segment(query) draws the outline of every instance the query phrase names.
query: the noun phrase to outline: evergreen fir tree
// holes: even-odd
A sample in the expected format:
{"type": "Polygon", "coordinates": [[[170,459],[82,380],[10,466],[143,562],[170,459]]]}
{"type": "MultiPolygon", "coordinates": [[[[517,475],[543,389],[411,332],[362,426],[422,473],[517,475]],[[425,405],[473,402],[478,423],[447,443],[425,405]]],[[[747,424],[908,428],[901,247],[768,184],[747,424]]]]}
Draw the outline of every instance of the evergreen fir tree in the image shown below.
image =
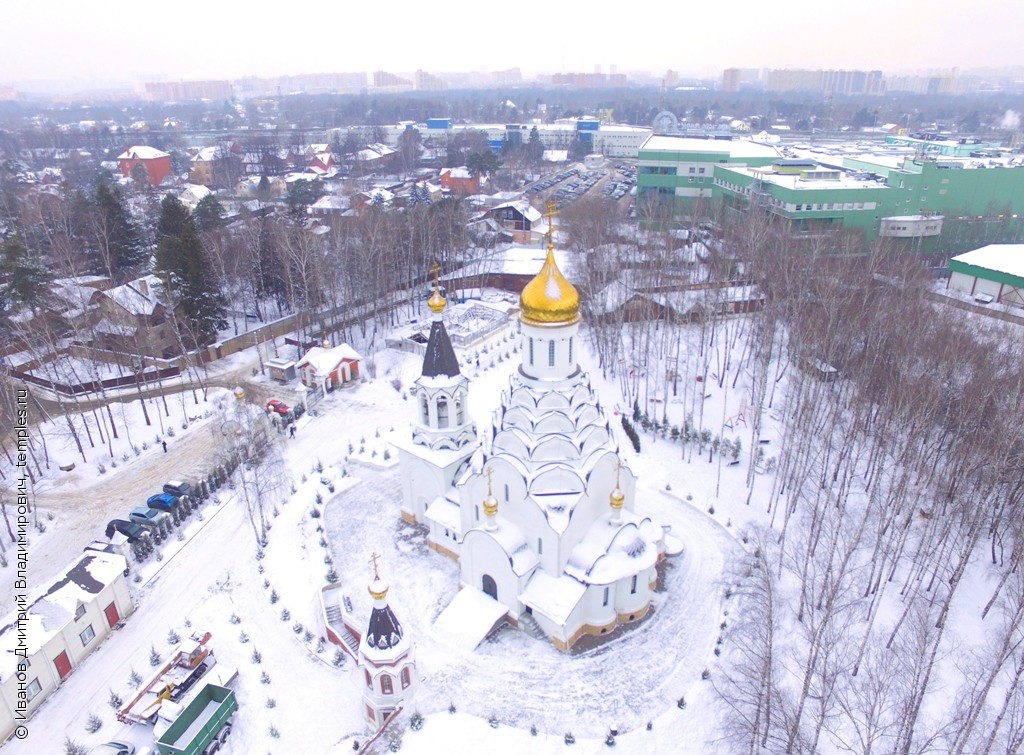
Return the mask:
{"type": "Polygon", "coordinates": [[[39,311],[40,306],[49,295],[48,283],[54,278],[42,260],[33,257],[18,236],[13,236],[0,245],[0,276],[5,280],[0,286],[0,316],[6,316],[21,307],[28,307],[34,313],[39,311]]]}
{"type": "Polygon", "coordinates": [[[193,214],[193,219],[200,230],[207,232],[221,227],[224,223],[223,217],[225,210],[214,195],[210,194],[202,199],[197,205],[193,214]]]}
{"type": "Polygon", "coordinates": [[[217,279],[203,247],[194,223],[189,219],[180,235],[162,237],[157,249],[156,259],[158,272],[169,287],[168,295],[177,312],[179,307],[186,326],[186,338],[198,346],[205,346],[217,339],[218,330],[226,326],[226,304],[217,279]]]}
{"type": "Polygon", "coordinates": [[[97,256],[103,263],[99,270],[121,278],[130,276],[145,262],[146,254],[138,228],[132,219],[122,194],[116,187],[100,182],[93,197],[93,239],[97,248],[97,256]]]}
{"type": "Polygon", "coordinates": [[[181,236],[186,228],[192,221],[189,211],[173,194],[167,194],[160,202],[160,215],[157,226],[157,233],[158,241],[166,237],[174,237],[181,236]]]}

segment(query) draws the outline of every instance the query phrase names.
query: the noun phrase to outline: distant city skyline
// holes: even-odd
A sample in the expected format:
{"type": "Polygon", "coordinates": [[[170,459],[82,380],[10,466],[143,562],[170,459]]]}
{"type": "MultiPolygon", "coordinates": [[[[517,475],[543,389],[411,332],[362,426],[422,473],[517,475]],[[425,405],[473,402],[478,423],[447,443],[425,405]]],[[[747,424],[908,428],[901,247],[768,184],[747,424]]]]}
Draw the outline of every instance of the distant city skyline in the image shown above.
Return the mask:
{"type": "Polygon", "coordinates": [[[46,81],[112,86],[159,80],[230,79],[350,71],[443,72],[493,71],[519,67],[527,78],[539,72],[647,71],[655,75],[671,69],[683,75],[713,77],[726,68],[880,69],[887,74],[1021,65],[1017,38],[1024,25],[1024,4],[1016,0],[990,0],[979,8],[956,0],[904,3],[863,0],[854,7],[816,7],[792,0],[741,8],[726,4],[650,6],[612,5],[608,12],[552,4],[533,14],[526,7],[511,13],[483,12],[478,4],[453,0],[441,8],[399,0],[372,10],[315,0],[274,10],[192,0],[162,6],[108,0],[99,6],[60,0],[46,4],[46,14],[26,3],[4,3],[0,17],[7,34],[0,52],[0,86],[46,81]]]}

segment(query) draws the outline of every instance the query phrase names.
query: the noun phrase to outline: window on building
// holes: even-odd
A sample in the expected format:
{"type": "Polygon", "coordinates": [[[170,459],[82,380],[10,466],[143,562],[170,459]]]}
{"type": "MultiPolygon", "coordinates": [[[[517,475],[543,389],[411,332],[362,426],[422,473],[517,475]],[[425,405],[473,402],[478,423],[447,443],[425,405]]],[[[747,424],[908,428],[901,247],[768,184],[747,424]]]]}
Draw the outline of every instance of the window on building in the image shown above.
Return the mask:
{"type": "Polygon", "coordinates": [[[630,589],[631,594],[635,594],[637,589],[637,575],[633,575],[631,581],[631,591],[630,589]]]}
{"type": "Polygon", "coordinates": [[[402,689],[406,689],[411,683],[411,676],[409,668],[405,666],[401,673],[401,683],[402,689]]]}
{"type": "Polygon", "coordinates": [[[573,363],[573,339],[571,336],[569,340],[568,353],[568,361],[571,366],[573,363]]]}
{"type": "Polygon", "coordinates": [[[365,680],[367,688],[372,688],[372,678],[368,669],[364,669],[365,676],[365,680]]]}
{"type": "Polygon", "coordinates": [[[698,172],[700,173],[698,174],[705,174],[705,169],[704,167],[700,167],[698,172]]]}
{"type": "Polygon", "coordinates": [[[529,364],[532,366],[534,363],[534,340],[531,336],[529,339],[529,364]]]}
{"type": "Polygon", "coordinates": [[[803,207],[803,205],[802,204],[798,204],[795,206],[795,210],[798,211],[802,211],[803,207]]]}
{"type": "Polygon", "coordinates": [[[694,167],[690,167],[688,171],[690,175],[691,174],[695,174],[696,170],[696,168],[694,167]]]}
{"type": "Polygon", "coordinates": [[[81,603],[77,606],[74,617],[76,621],[80,618],[85,615],[86,609],[84,604],[81,603]]]}
{"type": "Polygon", "coordinates": [[[605,586],[603,593],[603,601],[602,606],[608,606],[610,594],[610,588],[605,586]]]}
{"type": "Polygon", "coordinates": [[[537,550],[538,554],[543,554],[543,542],[542,538],[538,538],[537,543],[537,550]]]}
{"type": "Polygon", "coordinates": [[[420,409],[421,413],[421,420],[423,424],[429,424],[429,403],[427,398],[424,394],[421,399],[420,409]]]}
{"type": "Polygon", "coordinates": [[[455,402],[456,414],[456,425],[462,425],[464,421],[464,416],[463,403],[460,398],[456,398],[455,402]]]}
{"type": "Polygon", "coordinates": [[[41,692],[41,685],[37,677],[29,683],[26,688],[26,698],[29,703],[30,701],[41,692]]]}
{"type": "Polygon", "coordinates": [[[95,637],[95,631],[90,623],[79,635],[83,645],[83,647],[88,645],[95,637]]]}
{"type": "Polygon", "coordinates": [[[393,684],[391,676],[385,672],[380,678],[382,694],[389,695],[393,694],[393,684]]]}
{"type": "Polygon", "coordinates": [[[555,367],[555,343],[553,340],[548,342],[548,357],[549,367],[555,367]]]}
{"type": "Polygon", "coordinates": [[[510,494],[509,488],[509,484],[504,484],[504,499],[506,503],[508,503],[510,494]]]}
{"type": "Polygon", "coordinates": [[[438,398],[437,403],[437,408],[438,428],[447,428],[449,423],[448,406],[447,399],[443,396],[438,398]]]}
{"type": "Polygon", "coordinates": [[[480,517],[480,513],[479,506],[475,504],[474,509],[474,517],[476,521],[479,521],[480,517]]]}

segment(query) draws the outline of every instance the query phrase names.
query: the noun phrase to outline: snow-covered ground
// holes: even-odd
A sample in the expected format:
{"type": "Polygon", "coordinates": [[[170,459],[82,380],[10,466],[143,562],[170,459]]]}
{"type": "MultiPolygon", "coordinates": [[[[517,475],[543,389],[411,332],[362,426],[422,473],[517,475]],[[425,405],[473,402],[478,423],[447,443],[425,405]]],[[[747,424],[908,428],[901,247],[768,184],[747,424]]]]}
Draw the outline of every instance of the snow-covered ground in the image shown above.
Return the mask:
{"type": "MultiPolygon", "coordinates": [[[[458,590],[458,565],[426,548],[422,531],[399,521],[400,492],[393,449],[384,457],[388,435],[408,431],[413,406],[404,396],[419,370],[420,357],[386,350],[375,356],[376,378],[328,396],[291,440],[281,435],[285,474],[296,488],[265,504],[272,527],[262,559],[239,496],[225,488],[189,528],[187,542],[168,541],[165,559],[135,568],[145,582],[133,585],[138,611],[80,667],[29,721],[30,739],[5,744],[3,753],[58,752],[65,736],[90,746],[113,738],[148,743],[149,729],[119,725],[107,703],[111,689],[126,699],[131,669],[146,675],[151,647],[166,655],[170,629],[183,637],[195,630],[211,631],[219,665],[238,668],[239,714],[227,753],[352,750],[351,739],[366,739],[358,688],[351,680],[351,661],[336,669],[334,646],[322,646],[317,592],[325,583],[329,556],[347,591],[363,606],[371,552],[378,551],[392,588],[389,596],[415,644],[422,682],[408,709],[428,716],[422,730],[405,734],[405,745],[414,751],[464,750],[451,744],[453,724],[491,751],[509,751],[523,746],[564,747],[564,734],[572,731],[582,752],[602,747],[609,726],[620,727],[620,751],[671,747],[677,751],[706,752],[710,726],[703,713],[711,686],[701,680],[701,670],[713,664],[715,642],[730,604],[724,599],[723,566],[740,548],[720,516],[711,518],[684,495],[691,488],[676,445],[649,444],[639,456],[624,448],[630,464],[640,473],[642,495],[637,508],[672,526],[687,550],[666,566],[665,586],[647,619],[594,649],[568,654],[511,629],[471,653],[435,630],[432,623],[458,590]],[[95,735],[84,731],[89,714],[98,714],[105,724],[95,735]],[[262,654],[261,664],[251,660],[255,648],[262,654]],[[320,479],[333,479],[333,494],[320,479]],[[685,695],[685,711],[675,705],[685,695]]],[[[472,382],[471,411],[484,425],[517,360],[513,342],[500,332],[489,347],[462,356],[472,382]]],[[[77,494],[110,501],[106,490],[116,490],[124,510],[137,502],[121,487],[176,476],[141,462],[122,471],[120,480],[93,472],[74,484],[77,494]]],[[[179,455],[191,445],[202,450],[189,472],[219,445],[217,403],[210,401],[205,422],[174,438],[179,455]]],[[[57,547],[64,559],[97,533],[64,532],[69,513],[57,512],[37,548],[57,547]]],[[[617,385],[600,389],[609,406],[622,401],[617,385]]],[[[142,418],[129,419],[125,419],[138,437],[142,418]]],[[[192,404],[168,396],[170,407],[192,404]]],[[[742,471],[728,470],[742,487],[742,471]]]]}
{"type": "MultiPolygon", "coordinates": [[[[657,594],[650,617],[596,647],[565,654],[512,629],[470,652],[434,625],[459,588],[457,564],[426,548],[423,530],[401,523],[397,454],[386,445],[391,433],[408,433],[414,408],[407,395],[421,358],[393,350],[373,354],[372,378],[330,395],[302,420],[295,439],[280,435],[285,486],[263,503],[272,527],[267,548],[259,549],[240,496],[225,487],[188,528],[187,542],[169,541],[164,560],[137,568],[144,582],[132,585],[139,609],[64,684],[29,722],[30,739],[6,743],[2,754],[59,752],[65,736],[89,746],[113,738],[149,743],[147,727],[121,727],[106,703],[112,690],[127,698],[130,670],[146,675],[152,646],[166,655],[169,629],[182,635],[208,629],[220,664],[240,670],[236,685],[240,707],[227,755],[288,751],[349,752],[368,736],[350,661],[334,666],[335,648],[317,641],[324,633],[317,596],[332,566],[358,610],[367,611],[371,554],[380,552],[391,602],[415,645],[421,684],[394,729],[407,753],[563,751],[567,732],[576,737],[571,752],[605,752],[608,729],[617,727],[616,752],[728,753],[722,703],[713,688],[730,655],[731,629],[745,614],[738,582],[749,546],[740,534],[771,521],[766,505],[774,477],[764,463],[754,464],[752,496],[746,487],[751,449],[743,447],[734,466],[729,456],[701,454],[668,438],[641,431],[642,452],[636,454],[612,417],[626,461],[638,475],[637,511],[671,526],[685,552],[665,565],[664,590],[657,594]],[[104,719],[99,733],[86,734],[85,721],[92,712],[104,719]],[[409,730],[407,716],[415,710],[427,717],[421,730],[409,730]]],[[[113,510],[127,510],[149,484],[196,471],[213,460],[223,444],[217,402],[208,403],[209,418],[178,438],[167,453],[143,454],[116,475],[93,473],[52,492],[69,496],[63,509],[42,495],[41,506],[55,516],[33,548],[40,549],[32,584],[39,586],[99,531],[113,510]]],[[[749,377],[743,372],[718,382],[714,360],[699,368],[698,346],[682,346],[688,362],[673,379],[653,362],[605,381],[591,354],[582,359],[608,412],[637,405],[679,427],[690,414],[722,438],[750,443],[749,377]]],[[[486,425],[519,355],[505,331],[460,357],[471,383],[470,409],[479,426],[486,425]]],[[[760,433],[765,461],[777,454],[785,378],[760,433]]],[[[968,644],[985,630],[972,618],[961,618],[955,636],[968,644]]],[[[288,393],[259,377],[247,392],[253,397],[288,393]]],[[[968,575],[979,587],[960,595],[988,595],[990,577],[981,569],[968,575]]],[[[0,571],[4,599],[10,604],[10,571],[0,571]]],[[[973,618],[978,606],[961,604],[956,609],[973,618]]],[[[375,749],[384,752],[393,733],[389,730],[375,749]]]]}

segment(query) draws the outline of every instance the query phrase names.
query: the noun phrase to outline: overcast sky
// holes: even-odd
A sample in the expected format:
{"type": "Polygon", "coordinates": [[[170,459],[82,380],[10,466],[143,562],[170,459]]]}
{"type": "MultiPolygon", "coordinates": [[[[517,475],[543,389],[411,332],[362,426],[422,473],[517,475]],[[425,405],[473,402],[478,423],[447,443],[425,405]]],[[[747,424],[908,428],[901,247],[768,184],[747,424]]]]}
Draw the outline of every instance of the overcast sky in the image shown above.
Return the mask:
{"type": "Polygon", "coordinates": [[[322,0],[265,3],[222,0],[135,1],[0,0],[0,83],[46,80],[113,82],[162,79],[192,79],[349,71],[438,72],[521,68],[524,72],[618,70],[663,73],[667,69],[713,75],[727,67],[876,68],[886,72],[1023,64],[1024,0],[903,0],[858,0],[848,3],[799,0],[678,0],[637,3],[620,0],[590,0],[582,2],[513,3],[459,0],[437,2],[322,0]]]}

